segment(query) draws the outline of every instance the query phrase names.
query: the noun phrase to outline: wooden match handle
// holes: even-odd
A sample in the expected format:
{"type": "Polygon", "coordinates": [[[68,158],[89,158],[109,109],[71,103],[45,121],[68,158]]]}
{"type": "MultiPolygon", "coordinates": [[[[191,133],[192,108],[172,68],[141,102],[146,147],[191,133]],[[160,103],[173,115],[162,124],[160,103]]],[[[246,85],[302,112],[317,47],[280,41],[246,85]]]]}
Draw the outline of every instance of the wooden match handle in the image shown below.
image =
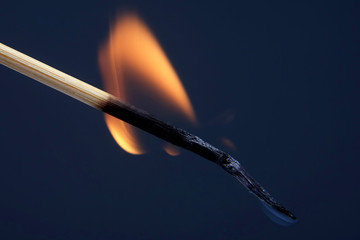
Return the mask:
{"type": "Polygon", "coordinates": [[[0,43],[0,63],[12,69],[25,75],[74,98],[90,106],[100,110],[104,107],[111,95],[103,91],[77,79],[28,56],[5,45],[0,43]]]}

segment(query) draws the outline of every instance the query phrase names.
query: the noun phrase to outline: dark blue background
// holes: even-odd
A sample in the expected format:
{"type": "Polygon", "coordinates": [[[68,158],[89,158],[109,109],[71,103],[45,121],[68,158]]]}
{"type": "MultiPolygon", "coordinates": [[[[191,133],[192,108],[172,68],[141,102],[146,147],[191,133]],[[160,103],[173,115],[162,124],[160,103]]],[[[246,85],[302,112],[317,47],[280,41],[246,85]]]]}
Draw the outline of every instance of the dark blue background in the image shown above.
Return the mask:
{"type": "Polygon", "coordinates": [[[218,140],[222,135],[230,138],[237,147],[237,151],[228,151],[244,164],[248,171],[276,197],[298,215],[299,223],[285,229],[270,221],[263,213],[256,198],[219,167],[189,152],[174,158],[159,151],[143,156],[134,156],[126,153],[118,147],[106,128],[101,113],[9,69],[0,66],[1,87],[0,92],[0,143],[1,149],[0,172],[0,239],[251,239],[359,239],[359,169],[360,165],[359,116],[359,1],[353,1],[73,1],[24,1],[2,0],[0,4],[0,42],[5,44],[93,85],[102,87],[97,62],[98,47],[108,35],[109,24],[118,10],[131,9],[139,13],[156,35],[181,78],[203,128],[190,129],[214,145],[224,148],[218,140]],[[235,119],[227,125],[212,120],[226,112],[234,113],[235,119]]]}

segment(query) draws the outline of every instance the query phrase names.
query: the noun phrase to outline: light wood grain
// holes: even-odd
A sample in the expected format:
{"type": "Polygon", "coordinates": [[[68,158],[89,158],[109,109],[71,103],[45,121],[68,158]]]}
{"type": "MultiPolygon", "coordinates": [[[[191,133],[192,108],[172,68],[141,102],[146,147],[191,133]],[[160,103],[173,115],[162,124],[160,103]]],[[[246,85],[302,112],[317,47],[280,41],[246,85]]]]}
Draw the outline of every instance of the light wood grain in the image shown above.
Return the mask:
{"type": "Polygon", "coordinates": [[[35,59],[28,56],[5,45],[0,43],[0,63],[35,80],[66,94],[94,108],[101,110],[111,95],[109,94],[73,77],[47,65],[35,59]]]}

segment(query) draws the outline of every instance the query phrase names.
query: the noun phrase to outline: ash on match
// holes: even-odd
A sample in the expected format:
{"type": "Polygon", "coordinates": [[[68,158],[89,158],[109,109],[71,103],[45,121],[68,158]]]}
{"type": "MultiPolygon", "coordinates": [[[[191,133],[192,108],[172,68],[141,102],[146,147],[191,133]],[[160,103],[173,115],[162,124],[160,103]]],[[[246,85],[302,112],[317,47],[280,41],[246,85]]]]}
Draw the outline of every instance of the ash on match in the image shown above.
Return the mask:
{"type": "MultiPolygon", "coordinates": [[[[69,75],[64,73],[0,43],[0,63],[10,68],[80,101],[90,106],[162,139],[170,143],[188,150],[203,157],[204,158],[219,165],[227,172],[234,177],[269,208],[272,213],[287,222],[294,222],[296,219],[295,215],[287,209],[276,200],[253,178],[248,173],[242,165],[238,161],[228,154],[211,145],[200,138],[186,131],[171,125],[155,117],[143,110],[137,108],[122,101],[119,97],[94,87],[69,75]]],[[[192,118],[192,111],[188,103],[185,109],[192,118]]],[[[147,32],[145,35],[149,36],[147,32]]]]}

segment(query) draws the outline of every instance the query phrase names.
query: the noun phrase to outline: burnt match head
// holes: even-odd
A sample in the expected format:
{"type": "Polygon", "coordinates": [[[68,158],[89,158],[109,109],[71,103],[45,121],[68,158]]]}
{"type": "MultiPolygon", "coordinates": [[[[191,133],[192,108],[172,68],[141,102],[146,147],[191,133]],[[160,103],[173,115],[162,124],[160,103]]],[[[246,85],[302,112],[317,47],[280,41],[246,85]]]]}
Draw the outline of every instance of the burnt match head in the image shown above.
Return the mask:
{"type": "Polygon", "coordinates": [[[262,201],[261,201],[263,208],[264,211],[267,216],[276,223],[283,226],[289,226],[295,224],[298,220],[294,214],[285,208],[281,206],[277,205],[276,206],[272,206],[262,201]]]}

